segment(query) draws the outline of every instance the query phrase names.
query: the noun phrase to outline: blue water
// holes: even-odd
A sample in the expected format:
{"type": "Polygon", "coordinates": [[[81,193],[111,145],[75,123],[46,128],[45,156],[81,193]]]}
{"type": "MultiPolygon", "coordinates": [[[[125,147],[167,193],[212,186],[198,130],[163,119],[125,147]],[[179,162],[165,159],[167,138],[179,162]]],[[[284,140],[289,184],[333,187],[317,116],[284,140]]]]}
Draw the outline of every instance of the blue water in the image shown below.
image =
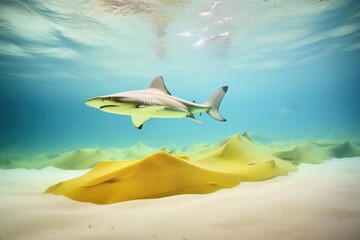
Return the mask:
{"type": "Polygon", "coordinates": [[[66,149],[85,147],[129,146],[140,141],[152,146],[169,145],[183,146],[201,142],[214,142],[229,135],[246,131],[260,138],[266,136],[273,140],[291,139],[358,138],[360,131],[360,5],[357,0],[299,1],[241,1],[237,0],[219,1],[144,1],[13,1],[1,0],[0,5],[0,105],[1,112],[0,149],[25,149],[29,150],[66,149]],[[85,105],[84,101],[95,96],[146,88],[156,75],[162,75],[169,90],[173,95],[190,101],[203,102],[219,87],[226,85],[230,87],[220,107],[220,112],[228,122],[219,122],[204,114],[197,118],[205,123],[201,125],[185,119],[150,119],[140,131],[133,126],[129,117],[105,113],[85,105]]]}

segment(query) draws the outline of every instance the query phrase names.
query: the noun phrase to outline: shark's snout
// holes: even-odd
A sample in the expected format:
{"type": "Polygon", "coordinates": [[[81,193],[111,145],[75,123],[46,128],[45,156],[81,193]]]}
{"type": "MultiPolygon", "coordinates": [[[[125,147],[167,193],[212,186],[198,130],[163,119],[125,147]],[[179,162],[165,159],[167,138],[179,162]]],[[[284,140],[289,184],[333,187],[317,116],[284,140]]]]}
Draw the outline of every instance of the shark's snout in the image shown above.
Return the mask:
{"type": "Polygon", "coordinates": [[[98,108],[99,108],[105,104],[103,100],[103,98],[99,97],[95,97],[97,98],[93,98],[86,101],[85,102],[86,105],[91,107],[98,108]]]}

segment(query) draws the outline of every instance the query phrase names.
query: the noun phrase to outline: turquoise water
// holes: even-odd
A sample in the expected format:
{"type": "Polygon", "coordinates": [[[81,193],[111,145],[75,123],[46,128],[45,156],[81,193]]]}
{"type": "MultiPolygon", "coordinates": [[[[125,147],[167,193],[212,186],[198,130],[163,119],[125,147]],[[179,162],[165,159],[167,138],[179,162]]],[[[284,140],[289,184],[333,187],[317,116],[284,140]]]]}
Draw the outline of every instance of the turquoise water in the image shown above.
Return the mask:
{"type": "Polygon", "coordinates": [[[288,139],[358,138],[360,131],[359,91],[360,87],[360,5],[357,0],[299,1],[240,1],[236,0],[220,1],[165,1],[34,1],[0,1],[0,106],[1,112],[0,137],[0,148],[39,151],[50,149],[72,149],[82,147],[130,146],[140,141],[152,146],[170,145],[181,146],[204,142],[215,142],[229,135],[246,131],[264,142],[288,139]],[[113,115],[88,107],[83,103],[90,98],[124,91],[145,89],[157,75],[163,76],[167,86],[172,95],[202,104],[218,87],[228,85],[229,89],[220,107],[220,112],[228,122],[219,122],[205,114],[196,117],[205,124],[200,125],[187,119],[150,119],[141,130],[136,129],[128,116],[113,115]]]}

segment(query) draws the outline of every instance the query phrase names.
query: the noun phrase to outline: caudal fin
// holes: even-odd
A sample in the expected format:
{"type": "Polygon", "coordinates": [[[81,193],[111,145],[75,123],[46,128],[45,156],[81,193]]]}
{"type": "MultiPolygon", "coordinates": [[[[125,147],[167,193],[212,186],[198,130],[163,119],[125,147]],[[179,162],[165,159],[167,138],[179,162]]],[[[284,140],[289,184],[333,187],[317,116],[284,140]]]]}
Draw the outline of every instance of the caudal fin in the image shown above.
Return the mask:
{"type": "Polygon", "coordinates": [[[207,113],[212,117],[217,120],[222,121],[227,121],[218,113],[219,107],[224,96],[228,89],[228,86],[223,86],[216,91],[204,104],[205,105],[209,107],[211,107],[210,108],[207,113]]]}

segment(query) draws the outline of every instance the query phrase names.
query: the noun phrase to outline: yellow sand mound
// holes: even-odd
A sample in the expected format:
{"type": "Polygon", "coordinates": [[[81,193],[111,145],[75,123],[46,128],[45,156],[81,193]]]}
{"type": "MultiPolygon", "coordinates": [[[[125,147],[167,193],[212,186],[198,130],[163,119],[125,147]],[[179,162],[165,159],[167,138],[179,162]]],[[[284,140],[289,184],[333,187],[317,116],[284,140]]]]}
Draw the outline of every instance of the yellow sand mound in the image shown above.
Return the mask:
{"type": "Polygon", "coordinates": [[[30,157],[24,154],[15,154],[0,152],[0,168],[5,168],[7,169],[16,168],[39,169],[51,166],[54,167],[67,170],[70,169],[78,170],[85,169],[89,169],[95,166],[98,162],[106,160],[108,161],[131,160],[140,159],[158,151],[158,150],[147,146],[141,143],[139,143],[127,149],[109,148],[104,150],[89,148],[78,149],[60,154],[48,153],[43,153],[30,157]]]}
{"type": "Polygon", "coordinates": [[[272,155],[281,159],[289,161],[295,165],[300,165],[298,164],[305,163],[318,164],[323,162],[323,161],[331,158],[331,154],[323,148],[326,146],[310,142],[306,142],[304,143],[299,145],[292,149],[292,150],[276,152],[272,155]]]}
{"type": "Polygon", "coordinates": [[[324,143],[306,142],[297,146],[291,150],[275,152],[273,156],[290,162],[296,165],[303,163],[319,164],[326,160],[333,158],[338,158],[353,157],[360,156],[360,147],[347,141],[335,144],[336,143],[324,143]]]}
{"type": "Polygon", "coordinates": [[[122,157],[122,159],[134,160],[137,159],[144,158],[144,157],[154,153],[157,152],[157,149],[149,147],[141,142],[138,142],[137,144],[129,148],[123,150],[122,157]]]}
{"type": "Polygon", "coordinates": [[[289,163],[271,156],[265,155],[267,150],[257,146],[251,142],[250,138],[243,138],[239,135],[234,135],[217,146],[218,148],[204,158],[196,161],[191,161],[185,156],[180,158],[161,151],[141,160],[117,162],[102,162],[98,164],[88,173],[78,178],[59,183],[47,189],[47,193],[61,194],[76,200],[101,204],[106,204],[130,200],[162,197],[180,194],[187,194],[196,193],[200,194],[213,192],[222,188],[234,187],[243,181],[259,181],[286,174],[290,171],[295,171],[296,167],[289,163]]]}
{"type": "Polygon", "coordinates": [[[201,168],[185,160],[175,157],[163,152],[158,152],[148,157],[138,161],[116,162],[101,162],[88,173],[78,178],[59,183],[47,189],[45,192],[64,195],[75,200],[100,204],[106,204],[137,199],[155,198],[188,193],[210,193],[222,188],[230,188],[240,183],[240,176],[233,174],[217,172],[201,168]]]}
{"type": "Polygon", "coordinates": [[[39,164],[40,168],[50,166],[56,167],[62,169],[78,169],[76,170],[84,169],[88,169],[95,166],[97,162],[98,162],[103,159],[106,159],[106,155],[103,153],[98,149],[92,149],[88,148],[90,149],[77,149],[77,150],[66,153],[59,156],[50,160],[51,161],[42,162],[39,164]]]}
{"type": "Polygon", "coordinates": [[[360,147],[348,141],[347,141],[336,144],[330,144],[324,148],[329,153],[331,157],[339,158],[350,157],[360,156],[360,147]]]}
{"type": "Polygon", "coordinates": [[[273,150],[266,147],[259,146],[252,142],[251,138],[246,135],[242,136],[235,134],[221,143],[218,148],[209,155],[201,159],[196,161],[197,164],[210,169],[219,170],[230,173],[241,174],[243,181],[258,181],[268,179],[277,176],[286,174],[290,171],[296,171],[296,167],[293,165],[270,155],[273,150]]]}

